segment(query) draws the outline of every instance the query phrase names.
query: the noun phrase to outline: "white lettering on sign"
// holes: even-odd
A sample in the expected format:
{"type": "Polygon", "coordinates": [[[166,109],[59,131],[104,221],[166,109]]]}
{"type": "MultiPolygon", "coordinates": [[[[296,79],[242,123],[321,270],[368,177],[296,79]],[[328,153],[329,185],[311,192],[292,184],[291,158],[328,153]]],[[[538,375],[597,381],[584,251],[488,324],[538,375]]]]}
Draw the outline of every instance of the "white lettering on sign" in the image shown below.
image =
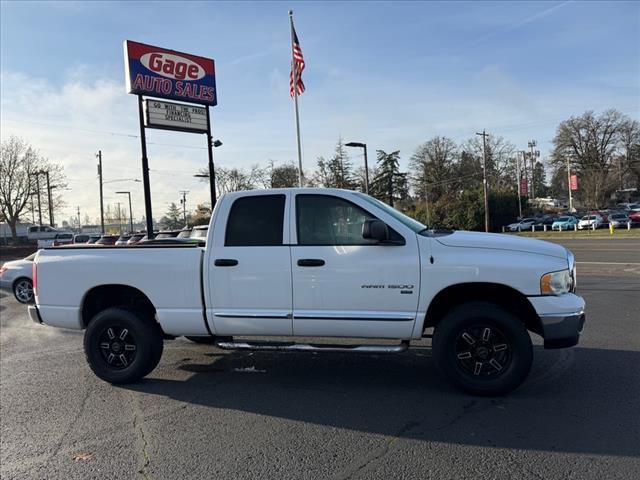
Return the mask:
{"type": "Polygon", "coordinates": [[[148,69],[165,77],[177,80],[197,80],[203,78],[206,73],[203,67],[191,60],[174,54],[155,52],[143,54],[140,58],[140,62],[148,69]]]}
{"type": "Polygon", "coordinates": [[[207,115],[206,108],[195,106],[147,99],[145,113],[145,126],[152,128],[172,129],[174,130],[189,131],[197,133],[205,133],[207,130],[207,115]]]}

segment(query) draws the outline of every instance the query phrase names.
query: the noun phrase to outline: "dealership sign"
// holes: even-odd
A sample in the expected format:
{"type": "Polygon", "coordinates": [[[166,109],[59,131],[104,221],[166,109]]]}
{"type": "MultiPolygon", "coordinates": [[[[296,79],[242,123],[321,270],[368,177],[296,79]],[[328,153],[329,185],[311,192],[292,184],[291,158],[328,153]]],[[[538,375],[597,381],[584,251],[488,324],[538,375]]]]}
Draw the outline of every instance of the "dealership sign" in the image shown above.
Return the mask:
{"type": "Polygon", "coordinates": [[[528,183],[526,178],[521,178],[519,182],[520,194],[520,196],[528,196],[528,183]]]}
{"type": "Polygon", "coordinates": [[[202,107],[150,99],[146,99],[145,108],[145,127],[184,131],[198,133],[207,133],[207,116],[206,107],[202,107]]]}
{"type": "Polygon", "coordinates": [[[578,178],[576,174],[572,174],[571,176],[570,174],[570,189],[574,191],[578,190],[578,178]]]}
{"type": "Polygon", "coordinates": [[[128,93],[171,99],[211,106],[217,105],[217,97],[214,60],[130,41],[124,41],[126,84],[128,93]]]}

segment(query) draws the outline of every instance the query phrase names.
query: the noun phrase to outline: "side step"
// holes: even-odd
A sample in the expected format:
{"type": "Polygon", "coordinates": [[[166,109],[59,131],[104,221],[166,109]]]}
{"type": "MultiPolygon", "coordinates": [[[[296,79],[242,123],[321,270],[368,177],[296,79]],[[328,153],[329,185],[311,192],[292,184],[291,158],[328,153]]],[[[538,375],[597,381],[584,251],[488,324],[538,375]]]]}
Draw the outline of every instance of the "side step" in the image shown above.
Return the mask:
{"type": "Polygon", "coordinates": [[[354,353],[368,353],[385,354],[400,353],[406,351],[409,346],[409,341],[404,340],[400,344],[392,345],[351,345],[329,344],[305,344],[297,343],[269,342],[223,341],[215,343],[217,347],[226,350],[276,351],[311,352],[331,352],[354,353]]]}

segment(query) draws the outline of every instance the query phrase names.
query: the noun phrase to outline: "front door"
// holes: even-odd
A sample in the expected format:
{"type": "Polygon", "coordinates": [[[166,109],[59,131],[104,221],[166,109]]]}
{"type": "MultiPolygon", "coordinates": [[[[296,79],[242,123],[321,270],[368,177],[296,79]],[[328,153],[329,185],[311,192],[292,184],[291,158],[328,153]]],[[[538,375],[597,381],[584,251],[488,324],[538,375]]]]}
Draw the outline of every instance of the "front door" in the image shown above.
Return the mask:
{"type": "Polygon", "coordinates": [[[263,195],[252,195],[245,193],[231,202],[225,202],[223,209],[218,214],[218,218],[227,218],[226,226],[216,223],[212,238],[213,244],[206,247],[212,249],[209,256],[209,276],[208,289],[209,297],[207,317],[212,322],[217,335],[292,335],[292,306],[291,261],[288,243],[288,209],[285,194],[263,195]]]}
{"type": "Polygon", "coordinates": [[[373,215],[363,201],[345,192],[344,196],[308,193],[296,195],[291,225],[294,242],[291,247],[293,287],[293,332],[299,336],[333,336],[389,338],[411,338],[418,305],[420,273],[418,246],[415,233],[389,217],[373,215]],[[389,226],[391,235],[399,244],[380,244],[362,237],[362,227],[365,219],[382,219],[389,226]]]}

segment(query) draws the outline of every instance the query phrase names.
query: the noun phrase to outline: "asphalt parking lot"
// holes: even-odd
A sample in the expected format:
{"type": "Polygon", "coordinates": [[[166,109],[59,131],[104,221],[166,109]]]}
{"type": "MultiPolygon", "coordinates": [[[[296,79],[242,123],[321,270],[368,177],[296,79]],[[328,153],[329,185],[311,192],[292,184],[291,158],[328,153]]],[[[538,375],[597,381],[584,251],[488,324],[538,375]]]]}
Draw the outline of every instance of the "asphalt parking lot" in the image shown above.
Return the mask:
{"type": "Polygon", "coordinates": [[[82,334],[35,325],[27,319],[26,309],[4,291],[0,300],[0,337],[0,477],[5,478],[245,478],[312,479],[385,478],[463,478],[636,479],[640,468],[640,253],[638,239],[565,241],[579,261],[579,290],[587,302],[587,326],[578,348],[548,351],[536,346],[533,372],[522,387],[505,398],[476,398],[457,392],[438,376],[432,365],[427,340],[406,354],[391,356],[328,354],[260,354],[226,352],[180,339],[167,342],[161,364],[143,383],[119,388],[100,381],[88,370],[82,350],[82,334]]]}

